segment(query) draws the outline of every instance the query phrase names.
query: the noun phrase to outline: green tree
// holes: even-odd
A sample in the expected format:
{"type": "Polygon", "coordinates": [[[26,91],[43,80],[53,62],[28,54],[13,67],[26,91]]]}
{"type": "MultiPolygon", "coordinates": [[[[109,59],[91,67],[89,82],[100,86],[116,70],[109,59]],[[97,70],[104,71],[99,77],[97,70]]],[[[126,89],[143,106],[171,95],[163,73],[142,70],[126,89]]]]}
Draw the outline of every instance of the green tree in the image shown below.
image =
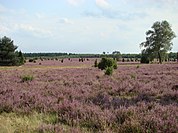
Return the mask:
{"type": "Polygon", "coordinates": [[[20,65],[24,63],[24,57],[21,51],[19,52],[15,50],[18,48],[18,47],[14,45],[13,40],[12,40],[9,38],[5,36],[2,38],[0,38],[0,65],[4,65],[4,66],[8,65],[6,66],[20,65]]]}
{"type": "Polygon", "coordinates": [[[121,57],[121,53],[118,51],[114,51],[112,54],[113,58],[117,60],[118,62],[121,57]]]}
{"type": "Polygon", "coordinates": [[[141,43],[140,46],[144,48],[142,52],[143,55],[147,55],[150,57],[146,57],[151,61],[155,58],[157,58],[159,59],[159,63],[161,64],[167,52],[171,50],[172,48],[173,43],[171,42],[176,36],[174,32],[172,31],[171,26],[167,21],[157,22],[159,21],[155,22],[151,28],[153,29],[146,32],[146,41],[141,43]]]}
{"type": "Polygon", "coordinates": [[[18,56],[19,60],[19,64],[24,64],[25,60],[23,53],[20,51],[19,52],[17,51],[18,56]]]}

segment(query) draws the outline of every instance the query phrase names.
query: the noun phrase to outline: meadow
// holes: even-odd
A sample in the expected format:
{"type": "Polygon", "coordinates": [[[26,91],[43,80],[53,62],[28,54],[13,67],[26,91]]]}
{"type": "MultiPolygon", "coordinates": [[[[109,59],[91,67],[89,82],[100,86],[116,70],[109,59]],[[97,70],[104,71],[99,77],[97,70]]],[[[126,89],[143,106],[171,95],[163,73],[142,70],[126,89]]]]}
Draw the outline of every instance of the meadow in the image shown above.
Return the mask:
{"type": "Polygon", "coordinates": [[[21,132],[42,133],[81,133],[85,132],[88,133],[92,132],[119,133],[154,133],[156,132],[177,133],[178,129],[178,63],[156,64],[140,64],[137,62],[127,63],[118,63],[118,69],[114,71],[112,76],[105,75],[103,71],[93,67],[95,59],[89,59],[82,62],[77,59],[65,59],[63,63],[58,60],[38,60],[36,63],[28,62],[24,65],[20,67],[0,67],[0,132],[5,133],[21,132]]]}

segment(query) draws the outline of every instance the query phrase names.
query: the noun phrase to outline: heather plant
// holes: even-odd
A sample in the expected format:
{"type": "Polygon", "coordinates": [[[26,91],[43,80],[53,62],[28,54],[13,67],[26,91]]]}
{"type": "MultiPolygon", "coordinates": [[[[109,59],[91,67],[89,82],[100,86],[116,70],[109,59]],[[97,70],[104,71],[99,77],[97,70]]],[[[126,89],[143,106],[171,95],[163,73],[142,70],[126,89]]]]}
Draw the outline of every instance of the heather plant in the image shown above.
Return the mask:
{"type": "MultiPolygon", "coordinates": [[[[144,65],[137,70],[135,65],[122,65],[116,70],[114,76],[102,76],[101,71],[92,67],[82,68],[61,68],[49,66],[53,69],[47,69],[44,67],[32,67],[29,69],[23,66],[19,68],[11,68],[1,69],[0,74],[0,123],[0,132],[4,129],[9,129],[13,128],[12,133],[14,130],[14,124],[17,128],[17,131],[28,128],[30,132],[103,132],[167,132],[178,132],[178,107],[177,100],[178,96],[177,89],[177,70],[178,64],[173,63],[162,65],[156,64],[144,65]],[[35,81],[32,82],[24,81],[24,83],[18,81],[22,81],[22,73],[30,73],[30,75],[35,75],[35,81]],[[11,113],[15,113],[18,117],[9,118],[8,118],[11,113]],[[38,114],[34,117],[32,117],[34,112],[38,114]],[[131,77],[131,74],[135,75],[135,79],[131,77]]],[[[77,59],[73,59],[74,64],[67,61],[62,64],[58,64],[65,66],[67,62],[73,65],[80,64],[77,59]]],[[[42,63],[43,64],[52,62],[47,60],[42,63]]],[[[93,64],[94,60],[91,59],[90,66],[93,64]]]]}

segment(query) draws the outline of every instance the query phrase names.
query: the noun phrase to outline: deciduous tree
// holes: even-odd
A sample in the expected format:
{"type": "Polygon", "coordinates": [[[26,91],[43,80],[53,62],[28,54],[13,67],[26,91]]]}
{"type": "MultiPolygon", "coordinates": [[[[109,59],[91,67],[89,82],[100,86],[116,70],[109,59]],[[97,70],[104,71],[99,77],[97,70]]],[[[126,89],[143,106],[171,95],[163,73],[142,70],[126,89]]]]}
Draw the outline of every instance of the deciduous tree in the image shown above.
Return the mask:
{"type": "Polygon", "coordinates": [[[172,29],[171,30],[171,25],[166,21],[161,21],[163,22],[156,21],[151,28],[153,29],[146,32],[146,41],[141,43],[140,46],[144,48],[143,49],[142,54],[145,55],[145,53],[150,57],[146,57],[151,61],[155,58],[157,57],[159,59],[159,63],[163,63],[162,62],[167,52],[171,50],[173,45],[172,41],[176,36],[172,29]]]}

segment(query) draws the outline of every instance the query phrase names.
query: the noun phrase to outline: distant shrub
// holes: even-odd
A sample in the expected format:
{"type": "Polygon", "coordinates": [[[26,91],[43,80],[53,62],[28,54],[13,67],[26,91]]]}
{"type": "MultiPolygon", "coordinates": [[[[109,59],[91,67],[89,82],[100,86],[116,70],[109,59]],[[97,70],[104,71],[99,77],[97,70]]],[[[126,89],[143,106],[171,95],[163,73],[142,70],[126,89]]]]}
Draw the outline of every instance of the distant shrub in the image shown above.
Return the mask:
{"type": "Polygon", "coordinates": [[[113,67],[107,67],[105,73],[105,75],[112,75],[113,73],[113,67]]]}
{"type": "Polygon", "coordinates": [[[102,58],[100,62],[98,64],[98,68],[102,70],[106,69],[108,67],[114,67],[112,68],[117,69],[117,62],[114,60],[110,58],[102,58]]]}
{"type": "Polygon", "coordinates": [[[31,75],[25,75],[21,77],[23,83],[24,82],[31,81],[35,78],[31,75]]]}
{"type": "Polygon", "coordinates": [[[98,67],[98,65],[97,58],[94,63],[94,67],[98,67]]]}
{"type": "Polygon", "coordinates": [[[34,62],[34,59],[29,59],[29,62],[34,62]]]}
{"type": "Polygon", "coordinates": [[[83,58],[79,58],[79,62],[84,62],[85,59],[83,58]]]}
{"type": "Polygon", "coordinates": [[[132,79],[136,79],[136,75],[134,74],[130,74],[130,75],[132,79]]]}

